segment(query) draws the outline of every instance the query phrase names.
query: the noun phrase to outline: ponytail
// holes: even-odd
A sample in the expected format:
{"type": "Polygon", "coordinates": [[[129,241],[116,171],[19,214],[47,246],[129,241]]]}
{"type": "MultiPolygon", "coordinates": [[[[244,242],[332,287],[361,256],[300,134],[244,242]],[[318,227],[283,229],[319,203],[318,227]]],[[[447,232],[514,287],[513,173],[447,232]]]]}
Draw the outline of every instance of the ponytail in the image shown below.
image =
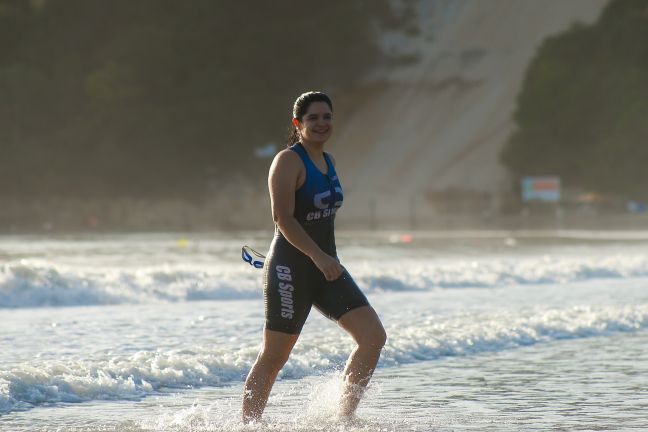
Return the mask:
{"type": "Polygon", "coordinates": [[[300,136],[294,124],[291,123],[287,131],[287,137],[286,146],[289,147],[299,141],[300,141],[300,136]]]}

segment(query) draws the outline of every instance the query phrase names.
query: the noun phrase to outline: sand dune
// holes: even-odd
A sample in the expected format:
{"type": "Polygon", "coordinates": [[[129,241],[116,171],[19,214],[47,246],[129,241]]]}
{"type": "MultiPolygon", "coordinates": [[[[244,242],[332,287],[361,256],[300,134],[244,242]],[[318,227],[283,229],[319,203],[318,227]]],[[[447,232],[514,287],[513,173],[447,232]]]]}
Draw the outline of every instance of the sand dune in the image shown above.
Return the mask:
{"type": "Polygon", "coordinates": [[[405,216],[412,202],[425,206],[424,196],[431,191],[451,188],[491,192],[505,191],[510,183],[506,171],[498,161],[498,154],[514,127],[511,117],[527,66],[541,43],[546,37],[568,29],[574,22],[591,23],[598,18],[608,0],[473,0],[422,1],[420,6],[423,34],[407,48],[417,49],[422,58],[416,65],[376,73],[375,84],[364,90],[365,94],[349,108],[348,118],[337,130],[331,150],[339,161],[339,168],[349,200],[344,211],[349,219],[366,217],[368,207],[373,205],[381,215],[405,216]]]}

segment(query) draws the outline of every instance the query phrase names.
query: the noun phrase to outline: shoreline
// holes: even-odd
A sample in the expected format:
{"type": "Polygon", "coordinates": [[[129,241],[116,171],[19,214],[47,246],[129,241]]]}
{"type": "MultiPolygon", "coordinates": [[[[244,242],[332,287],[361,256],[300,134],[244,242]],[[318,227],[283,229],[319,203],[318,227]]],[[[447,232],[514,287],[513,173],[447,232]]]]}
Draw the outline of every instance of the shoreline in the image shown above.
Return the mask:
{"type": "MultiPolygon", "coordinates": [[[[265,191],[252,188],[242,188],[202,200],[121,198],[113,199],[48,198],[42,199],[0,199],[0,234],[54,234],[178,232],[273,230],[269,199],[265,191]]],[[[504,210],[491,203],[466,200],[465,205],[454,208],[445,208],[439,203],[396,198],[387,206],[376,208],[371,199],[367,204],[351,197],[347,208],[336,217],[336,230],[397,231],[424,231],[498,230],[507,231],[532,230],[648,230],[648,213],[631,213],[621,206],[607,207],[591,205],[555,204],[509,207],[504,210]]]]}
{"type": "MultiPolygon", "coordinates": [[[[484,232],[520,233],[524,232],[545,233],[589,231],[618,232],[648,231],[648,216],[640,215],[619,214],[613,215],[580,217],[575,215],[559,219],[542,216],[498,216],[485,219],[467,215],[448,215],[420,221],[414,225],[405,218],[383,220],[371,227],[360,221],[341,217],[336,220],[336,232],[340,234],[351,231],[367,233],[375,233],[392,232],[396,233],[437,232],[484,232]]],[[[28,223],[0,224],[0,235],[119,235],[169,233],[188,234],[257,231],[274,231],[274,225],[269,221],[250,221],[241,224],[225,223],[221,221],[208,222],[201,218],[196,222],[190,218],[179,221],[151,221],[147,223],[99,224],[95,225],[84,223],[67,223],[55,224],[48,221],[28,223]]]]}

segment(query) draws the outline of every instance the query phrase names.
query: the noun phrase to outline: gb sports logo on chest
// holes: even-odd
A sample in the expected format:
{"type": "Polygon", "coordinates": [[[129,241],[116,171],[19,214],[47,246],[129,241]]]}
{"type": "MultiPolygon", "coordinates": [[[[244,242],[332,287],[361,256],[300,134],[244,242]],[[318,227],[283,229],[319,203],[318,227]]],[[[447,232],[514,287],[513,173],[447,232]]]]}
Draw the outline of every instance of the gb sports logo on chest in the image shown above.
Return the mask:
{"type": "Polygon", "coordinates": [[[334,202],[333,207],[330,206],[330,199],[333,189],[318,193],[314,195],[313,202],[314,207],[320,210],[309,212],[306,217],[306,221],[314,221],[334,215],[338,209],[342,204],[342,191],[341,187],[337,186],[334,189],[336,193],[336,197],[340,198],[334,202]]]}

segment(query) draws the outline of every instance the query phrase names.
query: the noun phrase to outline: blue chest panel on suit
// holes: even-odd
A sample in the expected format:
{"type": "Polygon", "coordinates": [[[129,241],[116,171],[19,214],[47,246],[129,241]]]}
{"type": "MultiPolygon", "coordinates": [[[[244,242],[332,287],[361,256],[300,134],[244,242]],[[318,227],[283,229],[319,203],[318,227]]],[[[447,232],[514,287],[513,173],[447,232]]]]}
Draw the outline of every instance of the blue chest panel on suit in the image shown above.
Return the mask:
{"type": "Polygon", "coordinates": [[[334,167],[327,153],[323,153],[328,169],[328,173],[324,174],[320,171],[311,159],[301,143],[296,143],[289,148],[298,154],[302,160],[306,170],[304,183],[295,193],[295,208],[294,215],[300,224],[305,226],[333,222],[336,211],[342,205],[343,197],[342,188],[334,167]]]}

